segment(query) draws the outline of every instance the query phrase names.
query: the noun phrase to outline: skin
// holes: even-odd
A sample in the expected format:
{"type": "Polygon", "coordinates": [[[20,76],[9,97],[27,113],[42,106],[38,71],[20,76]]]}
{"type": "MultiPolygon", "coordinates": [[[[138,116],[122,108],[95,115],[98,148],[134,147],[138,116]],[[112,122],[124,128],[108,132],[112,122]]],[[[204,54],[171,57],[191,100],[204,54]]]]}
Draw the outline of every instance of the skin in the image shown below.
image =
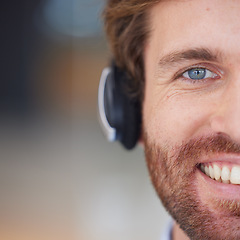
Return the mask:
{"type": "Polygon", "coordinates": [[[229,166],[240,165],[240,57],[240,1],[228,0],[186,0],[184,1],[163,1],[153,7],[149,13],[149,23],[151,30],[144,52],[145,68],[145,95],[143,103],[143,138],[145,149],[146,159],[153,184],[163,203],[176,221],[173,233],[173,240],[198,239],[240,239],[240,185],[236,185],[220,183],[210,179],[200,171],[198,167],[200,163],[216,163],[229,166]],[[198,67],[206,69],[210,72],[204,80],[191,80],[186,73],[189,69],[198,67]],[[181,54],[189,50],[195,50],[187,54],[181,54]],[[204,51],[208,53],[204,55],[204,51]]]}

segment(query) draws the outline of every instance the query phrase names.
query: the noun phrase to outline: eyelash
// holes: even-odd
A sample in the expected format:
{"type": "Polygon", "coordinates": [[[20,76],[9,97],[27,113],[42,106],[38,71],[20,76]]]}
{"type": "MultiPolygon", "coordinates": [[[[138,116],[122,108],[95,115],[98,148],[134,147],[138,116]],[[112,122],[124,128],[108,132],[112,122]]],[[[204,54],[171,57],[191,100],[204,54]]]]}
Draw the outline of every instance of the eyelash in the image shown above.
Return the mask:
{"type": "Polygon", "coordinates": [[[201,66],[197,65],[198,66],[192,66],[186,69],[182,70],[174,75],[174,80],[181,79],[184,81],[188,81],[192,83],[199,83],[204,82],[208,80],[215,80],[220,78],[219,72],[218,74],[217,72],[219,71],[214,70],[210,70],[209,68],[205,66],[201,66]],[[205,75],[203,79],[193,79],[189,77],[185,76],[184,75],[184,74],[189,76],[189,72],[192,70],[203,70],[205,71],[205,75]],[[209,74],[214,75],[212,76],[208,76],[209,74]]]}

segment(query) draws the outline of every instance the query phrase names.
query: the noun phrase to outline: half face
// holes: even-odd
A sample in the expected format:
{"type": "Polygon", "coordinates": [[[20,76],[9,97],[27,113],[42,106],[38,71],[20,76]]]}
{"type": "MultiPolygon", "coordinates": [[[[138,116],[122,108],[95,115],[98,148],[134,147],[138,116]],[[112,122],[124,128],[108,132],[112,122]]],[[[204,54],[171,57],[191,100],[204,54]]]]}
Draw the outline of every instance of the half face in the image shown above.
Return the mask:
{"type": "Polygon", "coordinates": [[[150,10],[149,23],[151,30],[145,49],[145,72],[146,76],[145,95],[143,107],[143,127],[146,158],[153,183],[164,205],[191,239],[240,239],[240,43],[240,1],[228,0],[196,0],[174,1],[161,1],[150,10]]]}

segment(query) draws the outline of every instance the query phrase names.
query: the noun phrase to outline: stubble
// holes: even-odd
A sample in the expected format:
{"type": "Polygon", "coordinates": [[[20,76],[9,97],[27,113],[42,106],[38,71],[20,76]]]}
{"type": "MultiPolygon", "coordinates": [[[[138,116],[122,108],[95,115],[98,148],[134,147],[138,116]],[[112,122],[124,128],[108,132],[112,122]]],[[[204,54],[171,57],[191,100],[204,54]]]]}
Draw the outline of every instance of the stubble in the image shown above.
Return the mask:
{"type": "Polygon", "coordinates": [[[148,136],[145,132],[144,139],[146,160],[150,175],[153,185],[163,204],[167,210],[191,240],[209,239],[207,240],[235,240],[240,239],[240,202],[236,200],[227,200],[216,199],[207,204],[203,204],[197,190],[195,178],[199,162],[203,154],[208,155],[216,153],[240,153],[240,146],[232,141],[224,135],[219,134],[212,136],[191,140],[187,143],[183,143],[179,146],[163,147],[156,144],[150,141],[148,136]]]}

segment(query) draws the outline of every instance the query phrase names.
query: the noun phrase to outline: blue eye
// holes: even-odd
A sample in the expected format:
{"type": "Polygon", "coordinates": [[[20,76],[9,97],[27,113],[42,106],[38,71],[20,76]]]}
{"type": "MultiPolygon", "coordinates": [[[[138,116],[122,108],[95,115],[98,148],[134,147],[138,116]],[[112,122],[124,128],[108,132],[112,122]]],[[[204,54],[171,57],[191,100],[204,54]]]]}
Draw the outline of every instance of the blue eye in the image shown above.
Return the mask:
{"type": "Polygon", "coordinates": [[[183,73],[183,77],[194,80],[200,80],[208,78],[213,78],[217,76],[218,75],[204,68],[193,68],[183,73]]]}

